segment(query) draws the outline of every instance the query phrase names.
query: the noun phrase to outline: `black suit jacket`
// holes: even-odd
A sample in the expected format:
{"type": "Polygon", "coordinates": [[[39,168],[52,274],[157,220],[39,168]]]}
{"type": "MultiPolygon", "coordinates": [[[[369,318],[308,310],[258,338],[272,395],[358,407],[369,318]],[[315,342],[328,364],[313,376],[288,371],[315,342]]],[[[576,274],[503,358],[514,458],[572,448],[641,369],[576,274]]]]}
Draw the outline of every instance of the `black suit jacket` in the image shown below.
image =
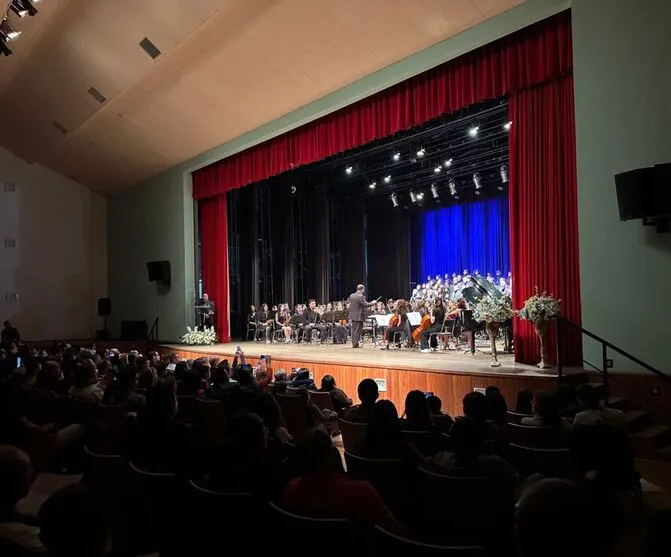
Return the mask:
{"type": "Polygon", "coordinates": [[[348,318],[352,321],[365,321],[365,310],[376,302],[367,302],[365,296],[358,291],[350,294],[349,301],[350,305],[348,318]]]}

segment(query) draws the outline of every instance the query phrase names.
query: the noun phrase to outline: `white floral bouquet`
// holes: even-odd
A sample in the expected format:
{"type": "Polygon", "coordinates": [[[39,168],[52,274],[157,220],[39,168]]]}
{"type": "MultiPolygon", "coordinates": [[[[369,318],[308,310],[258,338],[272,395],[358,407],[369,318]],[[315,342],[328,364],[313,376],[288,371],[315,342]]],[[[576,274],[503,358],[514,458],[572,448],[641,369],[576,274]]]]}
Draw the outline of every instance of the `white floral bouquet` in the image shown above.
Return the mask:
{"type": "Polygon", "coordinates": [[[217,343],[218,339],[217,335],[213,327],[207,328],[201,330],[187,326],[187,331],[179,340],[181,343],[191,345],[211,345],[217,343]]]}
{"type": "Polygon", "coordinates": [[[489,296],[481,299],[477,304],[473,312],[473,317],[477,322],[492,323],[503,323],[512,318],[514,313],[512,307],[512,302],[509,296],[501,296],[499,297],[489,296]]]}
{"type": "Polygon", "coordinates": [[[536,287],[535,294],[526,300],[522,309],[516,312],[519,317],[525,320],[535,323],[543,322],[555,317],[558,317],[561,313],[560,304],[561,300],[556,299],[553,295],[542,292],[536,287]]]}

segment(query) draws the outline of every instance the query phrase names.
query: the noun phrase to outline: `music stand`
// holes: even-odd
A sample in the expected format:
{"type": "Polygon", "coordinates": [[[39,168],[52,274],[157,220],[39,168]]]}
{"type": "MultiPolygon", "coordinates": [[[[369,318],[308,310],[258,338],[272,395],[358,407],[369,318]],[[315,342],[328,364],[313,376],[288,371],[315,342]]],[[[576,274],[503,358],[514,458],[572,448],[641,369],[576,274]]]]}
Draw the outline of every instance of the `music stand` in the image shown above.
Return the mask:
{"type": "Polygon", "coordinates": [[[461,310],[460,318],[462,323],[463,330],[464,330],[470,333],[469,348],[463,353],[466,354],[470,353],[473,357],[478,352],[483,353],[475,348],[475,334],[477,330],[478,326],[477,322],[473,318],[473,310],[461,310]]]}

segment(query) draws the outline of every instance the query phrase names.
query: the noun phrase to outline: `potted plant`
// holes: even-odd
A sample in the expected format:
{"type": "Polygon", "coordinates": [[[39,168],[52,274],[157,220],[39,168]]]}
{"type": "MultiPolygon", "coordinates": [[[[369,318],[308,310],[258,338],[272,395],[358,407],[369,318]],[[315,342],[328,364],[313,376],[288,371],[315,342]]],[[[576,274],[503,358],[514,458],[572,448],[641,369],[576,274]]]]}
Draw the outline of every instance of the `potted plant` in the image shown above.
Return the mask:
{"type": "Polygon", "coordinates": [[[206,328],[201,330],[187,326],[187,331],[179,340],[180,343],[191,345],[210,345],[215,344],[218,340],[214,327],[206,328]]]}
{"type": "Polygon", "coordinates": [[[519,317],[534,324],[535,331],[540,341],[540,347],[541,359],[537,366],[542,369],[549,368],[547,353],[547,342],[546,342],[550,319],[557,317],[561,314],[560,305],[561,300],[556,299],[552,294],[547,294],[545,291],[541,292],[536,286],[535,294],[526,300],[522,309],[516,312],[519,317]]]}
{"type": "Polygon", "coordinates": [[[501,367],[497,357],[497,350],[495,341],[501,325],[513,317],[513,312],[511,299],[507,296],[494,297],[490,296],[481,299],[477,304],[473,313],[473,318],[477,321],[485,324],[485,328],[490,340],[492,359],[490,367],[501,367]]]}

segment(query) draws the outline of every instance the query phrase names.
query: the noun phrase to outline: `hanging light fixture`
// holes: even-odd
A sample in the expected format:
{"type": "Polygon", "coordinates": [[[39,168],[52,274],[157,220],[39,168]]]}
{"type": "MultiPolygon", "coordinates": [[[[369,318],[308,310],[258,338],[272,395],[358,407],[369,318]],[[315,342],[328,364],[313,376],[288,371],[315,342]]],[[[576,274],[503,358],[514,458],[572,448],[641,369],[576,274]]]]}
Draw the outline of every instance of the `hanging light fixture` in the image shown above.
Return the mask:
{"type": "Polygon", "coordinates": [[[392,193],[390,197],[393,207],[395,208],[399,206],[397,197],[396,193],[392,193]]]}
{"type": "Polygon", "coordinates": [[[454,199],[458,199],[456,184],[455,180],[451,178],[448,184],[450,194],[454,199]]]}
{"type": "Polygon", "coordinates": [[[435,183],[431,185],[431,188],[430,188],[433,199],[438,199],[439,197],[439,196],[436,184],[435,183]]]}
{"type": "Polygon", "coordinates": [[[417,197],[414,191],[412,190],[410,190],[410,196],[411,202],[416,203],[417,199],[417,197]]]}
{"type": "Polygon", "coordinates": [[[480,190],[482,187],[480,176],[478,172],[473,173],[473,182],[475,189],[475,195],[480,195],[480,190]]]}

